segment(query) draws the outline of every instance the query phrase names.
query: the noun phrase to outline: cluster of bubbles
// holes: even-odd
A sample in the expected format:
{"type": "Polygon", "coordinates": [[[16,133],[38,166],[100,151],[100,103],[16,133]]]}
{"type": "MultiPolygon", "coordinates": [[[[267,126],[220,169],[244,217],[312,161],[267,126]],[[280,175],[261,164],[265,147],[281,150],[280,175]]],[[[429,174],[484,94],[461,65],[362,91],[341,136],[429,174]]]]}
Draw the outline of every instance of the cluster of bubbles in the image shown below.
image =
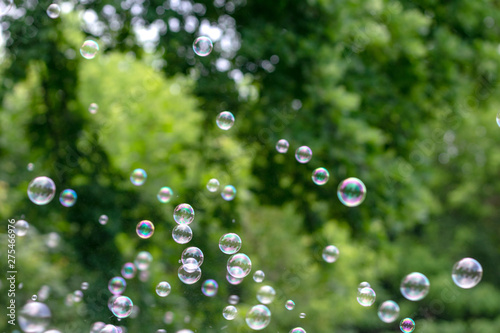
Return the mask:
{"type": "Polygon", "coordinates": [[[194,51],[196,55],[203,57],[207,56],[212,52],[213,46],[212,40],[208,37],[204,36],[199,36],[201,37],[196,38],[194,42],[193,43],[193,51],[194,51]]]}
{"type": "Polygon", "coordinates": [[[91,59],[95,58],[96,55],[99,50],[99,46],[97,42],[93,40],[90,39],[85,41],[84,42],[81,47],[80,50],[81,55],[86,59],[91,59]]]}

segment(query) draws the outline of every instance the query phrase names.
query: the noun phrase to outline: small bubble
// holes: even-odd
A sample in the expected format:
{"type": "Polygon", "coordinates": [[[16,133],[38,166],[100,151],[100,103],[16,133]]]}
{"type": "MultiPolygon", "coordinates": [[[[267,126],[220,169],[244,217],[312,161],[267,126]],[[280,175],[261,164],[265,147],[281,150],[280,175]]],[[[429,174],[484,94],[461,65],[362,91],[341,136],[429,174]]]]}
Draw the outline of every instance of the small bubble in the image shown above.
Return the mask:
{"type": "Polygon", "coordinates": [[[205,36],[201,36],[201,37],[196,38],[194,42],[193,43],[193,49],[195,53],[199,56],[204,57],[208,56],[212,51],[213,47],[213,44],[210,38],[205,36]]]}
{"type": "Polygon", "coordinates": [[[219,247],[222,252],[226,254],[232,254],[237,253],[240,249],[242,245],[242,243],[241,239],[237,234],[233,233],[229,233],[222,236],[219,241],[219,247]]]}
{"type": "Polygon", "coordinates": [[[294,309],[295,305],[295,302],[292,300],[287,300],[285,304],[285,308],[290,311],[294,309]]]}
{"type": "Polygon", "coordinates": [[[161,297],[165,297],[169,295],[171,291],[171,287],[169,283],[165,281],[161,281],[156,287],[156,291],[157,295],[161,297]]]}
{"type": "Polygon", "coordinates": [[[304,329],[301,327],[296,327],[289,331],[289,333],[306,333],[305,329],[304,329]]]}
{"type": "Polygon", "coordinates": [[[31,298],[32,301],[36,301],[38,297],[36,296],[38,295],[33,295],[31,298]]]}
{"type": "Polygon", "coordinates": [[[303,319],[306,318],[306,313],[300,313],[299,318],[303,319]]]}
{"type": "Polygon", "coordinates": [[[211,279],[210,279],[203,282],[201,290],[204,295],[209,297],[213,297],[217,294],[218,288],[218,284],[215,280],[211,279]]]}
{"type": "Polygon", "coordinates": [[[15,223],[14,228],[15,226],[15,234],[20,237],[22,237],[26,235],[28,231],[29,227],[29,223],[27,221],[23,220],[19,220],[15,223]]]}
{"type": "Polygon", "coordinates": [[[133,171],[130,177],[130,179],[133,185],[138,186],[140,186],[144,184],[146,180],[147,176],[146,172],[142,169],[138,168],[133,171]]]}
{"type": "Polygon", "coordinates": [[[230,306],[226,306],[223,310],[223,317],[227,320],[232,320],[236,318],[238,311],[236,307],[232,305],[228,305],[230,306]]]}
{"type": "Polygon", "coordinates": [[[173,195],[173,192],[171,188],[169,187],[162,187],[159,191],[157,195],[158,200],[162,203],[168,203],[173,195]]]}
{"type": "Polygon", "coordinates": [[[311,160],[312,156],[312,151],[309,147],[305,146],[300,146],[302,147],[297,148],[295,155],[296,159],[298,162],[303,164],[307,163],[311,160]]]}
{"type": "Polygon", "coordinates": [[[142,220],[144,221],[139,222],[136,228],[136,232],[139,237],[143,239],[147,239],[151,237],[154,233],[155,228],[153,223],[151,221],[147,220],[142,220]]]}
{"type": "Polygon", "coordinates": [[[60,14],[61,10],[58,4],[52,3],[54,4],[49,5],[46,12],[49,17],[49,18],[54,19],[58,18],[60,14]]]}
{"type": "Polygon", "coordinates": [[[367,307],[373,305],[376,299],[376,295],[375,291],[371,288],[369,286],[358,291],[357,298],[358,303],[363,306],[367,307]]]}
{"type": "Polygon", "coordinates": [[[99,108],[97,104],[95,103],[91,103],[89,106],[88,110],[91,114],[95,114],[97,113],[99,108]]]}
{"type": "Polygon", "coordinates": [[[82,45],[80,49],[80,52],[82,56],[86,59],[91,59],[95,58],[96,55],[99,50],[99,46],[98,43],[93,40],[86,40],[82,45]]]}
{"type": "Polygon", "coordinates": [[[472,288],[478,284],[481,280],[483,272],[482,267],[478,261],[472,258],[464,258],[456,263],[453,267],[452,274],[452,278],[455,284],[461,288],[468,289],[472,288]]]}
{"type": "Polygon", "coordinates": [[[82,290],[87,290],[89,286],[89,283],[87,282],[82,282],[81,287],[82,290]]]}
{"type": "Polygon", "coordinates": [[[354,207],[360,205],[364,201],[366,194],[366,188],[363,182],[356,178],[353,177],[346,179],[339,184],[337,192],[338,197],[342,204],[348,207],[354,207]]]}
{"type": "Polygon", "coordinates": [[[134,264],[129,262],[127,263],[125,263],[122,268],[121,271],[122,276],[127,279],[130,279],[134,277],[136,273],[136,268],[134,264]]]}
{"type": "Polygon", "coordinates": [[[108,288],[110,292],[114,295],[122,294],[126,287],[126,281],[121,277],[114,277],[109,281],[108,286],[108,288]]]}
{"type": "Polygon", "coordinates": [[[368,287],[372,287],[371,286],[368,282],[364,281],[366,282],[361,282],[358,286],[358,291],[359,291],[364,288],[368,287]]]}
{"type": "Polygon", "coordinates": [[[278,152],[283,154],[287,152],[289,147],[289,144],[287,140],[285,139],[281,139],[277,142],[276,147],[276,149],[278,152]]]}
{"type": "Polygon", "coordinates": [[[135,266],[138,270],[143,271],[147,270],[153,260],[153,256],[148,252],[146,251],[143,251],[139,252],[135,260],[134,261],[135,266]]]}
{"type": "Polygon", "coordinates": [[[108,220],[108,216],[106,215],[101,215],[99,218],[99,222],[102,226],[103,225],[107,224],[108,220]]]}
{"type": "Polygon", "coordinates": [[[323,185],[327,183],[329,178],[329,172],[324,168],[318,168],[313,171],[312,178],[313,182],[318,185],[323,185]]]}
{"type": "Polygon", "coordinates": [[[227,111],[223,111],[217,116],[216,121],[218,127],[223,130],[228,130],[234,125],[235,119],[234,115],[231,112],[227,111]]]}
{"type": "Polygon", "coordinates": [[[339,251],[337,247],[333,245],[329,245],[323,250],[322,257],[327,263],[331,263],[335,262],[338,258],[339,254],[339,251]]]}
{"type": "Polygon", "coordinates": [[[28,171],[33,171],[34,169],[34,164],[32,163],[28,163],[27,168],[28,171]]]}
{"type": "Polygon", "coordinates": [[[32,180],[28,186],[28,191],[27,191],[29,199],[34,203],[38,205],[44,205],[49,203],[53,198],[55,194],[56,188],[55,184],[50,178],[44,176],[38,177],[32,180]]]}
{"type": "Polygon", "coordinates": [[[228,186],[225,186],[221,193],[222,198],[227,201],[231,201],[235,198],[236,194],[236,190],[234,186],[230,185],[226,185],[228,186]]]}
{"type": "Polygon", "coordinates": [[[253,278],[255,282],[259,283],[263,282],[263,281],[265,277],[265,273],[261,270],[259,270],[254,273],[253,278]]]}
{"type": "Polygon", "coordinates": [[[76,290],[75,292],[74,290],[73,297],[73,301],[78,303],[79,302],[82,300],[83,296],[83,292],[80,290],[76,290]]]}
{"type": "Polygon", "coordinates": [[[75,191],[71,189],[65,189],[65,190],[61,192],[59,199],[60,203],[64,206],[67,207],[71,207],[75,204],[77,199],[77,195],[75,191]]]}
{"type": "Polygon", "coordinates": [[[235,305],[239,303],[239,296],[235,295],[230,295],[228,299],[228,303],[232,305],[235,305]]]}
{"type": "Polygon", "coordinates": [[[415,271],[414,273],[408,274],[402,281],[400,288],[402,295],[409,300],[414,301],[418,301],[422,299],[427,295],[429,291],[430,285],[428,278],[424,275],[415,271]]]}
{"type": "Polygon", "coordinates": [[[410,318],[406,318],[400,321],[400,328],[402,332],[407,333],[413,332],[415,328],[415,322],[410,318]]]}
{"type": "Polygon", "coordinates": [[[218,180],[214,178],[209,180],[206,187],[207,187],[208,191],[212,192],[216,192],[219,188],[220,184],[218,180]]]}

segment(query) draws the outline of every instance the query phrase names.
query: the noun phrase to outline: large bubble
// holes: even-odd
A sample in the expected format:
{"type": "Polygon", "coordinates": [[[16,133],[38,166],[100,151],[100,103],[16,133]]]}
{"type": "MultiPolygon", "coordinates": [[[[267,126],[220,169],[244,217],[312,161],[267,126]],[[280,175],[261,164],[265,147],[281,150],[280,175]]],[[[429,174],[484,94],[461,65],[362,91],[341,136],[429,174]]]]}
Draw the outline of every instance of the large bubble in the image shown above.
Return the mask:
{"type": "Polygon", "coordinates": [[[29,199],[34,203],[38,205],[44,205],[49,203],[53,198],[55,194],[56,188],[55,184],[50,178],[43,176],[36,178],[32,180],[28,186],[28,190],[27,191],[29,199]]]}
{"type": "Polygon", "coordinates": [[[352,177],[346,179],[340,183],[338,187],[337,194],[339,199],[345,206],[350,207],[354,207],[360,205],[364,201],[366,194],[366,188],[363,182],[357,178],[352,177]]]}
{"type": "Polygon", "coordinates": [[[260,305],[253,306],[247,313],[246,318],[246,322],[249,327],[254,330],[261,330],[267,327],[271,320],[271,311],[264,305],[258,304],[260,305]]]}
{"type": "Polygon", "coordinates": [[[194,210],[191,205],[190,205],[186,203],[182,203],[184,204],[180,204],[174,209],[173,216],[173,217],[176,223],[181,224],[189,224],[193,222],[195,214],[194,210]]]}
{"type": "Polygon", "coordinates": [[[192,229],[186,224],[179,224],[174,227],[172,231],[172,237],[176,243],[181,244],[185,244],[192,240],[193,234],[192,229]]]}
{"type": "Polygon", "coordinates": [[[22,307],[19,313],[19,325],[21,329],[25,332],[43,332],[50,323],[51,316],[51,312],[47,305],[43,303],[39,302],[32,302],[28,303],[22,307]]]}
{"type": "Polygon", "coordinates": [[[93,40],[86,40],[82,45],[80,49],[80,52],[82,56],[86,59],[91,59],[95,58],[96,55],[99,50],[99,46],[97,42],[93,40]]]}
{"type": "Polygon", "coordinates": [[[257,298],[260,303],[265,304],[269,304],[274,300],[276,293],[273,287],[265,285],[260,288],[257,293],[257,298]]]}
{"type": "Polygon", "coordinates": [[[481,280],[483,272],[482,267],[479,262],[472,258],[464,258],[454,264],[452,271],[452,278],[455,284],[461,288],[468,289],[472,288],[478,284],[481,280]]]}
{"type": "Polygon", "coordinates": [[[414,301],[418,301],[422,299],[427,295],[429,291],[430,285],[428,278],[424,275],[418,272],[414,272],[407,275],[402,281],[400,288],[402,295],[409,300],[414,301]]]}
{"type": "Polygon", "coordinates": [[[125,296],[119,296],[113,301],[111,312],[118,318],[125,318],[129,316],[132,312],[133,307],[133,303],[131,299],[129,297],[125,296]]]}
{"type": "Polygon", "coordinates": [[[193,43],[193,50],[197,56],[205,57],[207,56],[212,52],[213,46],[213,44],[210,38],[205,36],[201,36],[201,37],[196,38],[194,42],[193,43]]]}
{"type": "Polygon", "coordinates": [[[228,259],[227,266],[227,270],[229,274],[237,278],[242,278],[246,276],[250,273],[252,266],[251,260],[247,255],[242,253],[237,254],[233,255],[228,259]]]}

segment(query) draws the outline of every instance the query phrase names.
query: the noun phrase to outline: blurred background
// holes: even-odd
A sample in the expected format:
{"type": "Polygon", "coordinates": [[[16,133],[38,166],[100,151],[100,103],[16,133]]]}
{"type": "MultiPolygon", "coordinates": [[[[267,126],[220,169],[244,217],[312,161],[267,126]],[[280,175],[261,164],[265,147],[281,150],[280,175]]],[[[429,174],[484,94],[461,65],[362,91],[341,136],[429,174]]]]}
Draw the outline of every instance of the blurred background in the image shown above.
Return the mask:
{"type": "MultiPolygon", "coordinates": [[[[400,319],[411,316],[416,322],[415,332],[495,333],[500,325],[500,214],[499,149],[500,129],[495,120],[500,109],[500,5],[495,1],[290,0],[105,0],[57,1],[49,12],[50,0],[2,0],[0,86],[0,200],[2,271],[7,272],[7,219],[26,220],[30,226],[27,234],[16,241],[17,311],[36,294],[52,311],[49,328],[65,332],[89,332],[96,321],[124,327],[129,332],[176,332],[185,328],[194,332],[252,332],[245,322],[246,311],[258,303],[256,292],[263,285],[271,285],[276,291],[270,324],[262,332],[288,332],[299,325],[309,332],[398,332],[400,319]],[[140,251],[149,251],[154,258],[147,273],[128,279],[125,293],[137,307],[131,317],[118,321],[108,309],[108,281],[119,274],[125,262],[133,262],[140,251]],[[219,251],[219,237],[232,231],[242,237],[241,251],[252,259],[252,272],[241,284],[233,285],[226,280],[227,255],[219,251]],[[485,270],[481,282],[473,289],[461,289],[450,279],[453,264],[466,256],[477,259],[485,270]],[[190,246],[200,247],[205,257],[200,281],[189,286],[176,276],[182,251],[190,246]],[[190,203],[195,212],[192,241],[180,245],[172,240],[173,210],[180,203],[190,203]],[[349,176],[361,179],[368,189],[365,201],[357,207],[345,207],[337,197],[337,185],[349,176]],[[421,272],[430,279],[430,293],[420,302],[409,301],[399,292],[402,278],[412,272],[421,272]],[[27,196],[28,183],[40,175],[52,178],[57,188],[55,198],[46,205],[35,205],[27,196]],[[402,308],[396,322],[384,323],[377,317],[377,306],[390,298],[402,308]],[[356,299],[359,282],[368,281],[378,296],[372,307],[362,307],[356,299]],[[195,55],[192,45],[197,36],[209,36],[213,42],[213,52],[205,57],[195,55]],[[139,239],[135,229],[140,220],[151,220],[157,229],[151,239],[139,239]],[[230,295],[239,296],[237,318],[229,322],[221,315],[230,295]],[[234,126],[225,132],[216,125],[216,116],[227,109],[235,115],[234,126]],[[325,167],[331,175],[327,184],[318,187],[310,177],[317,167],[325,167]],[[220,284],[216,297],[207,297],[200,291],[203,280],[214,279],[220,284]],[[58,200],[63,189],[73,189],[78,197],[74,207],[64,207],[58,200]],[[95,58],[84,58],[79,48],[90,38],[100,46],[95,58]],[[306,145],[314,152],[310,162],[302,165],[294,158],[296,148],[306,145]],[[329,264],[321,258],[326,245],[334,245],[341,251],[337,261],[329,264]],[[129,176],[136,167],[148,172],[144,186],[133,186],[129,176]],[[173,289],[164,299],[154,292],[159,281],[168,281],[173,289]],[[234,200],[224,201],[219,190],[231,184],[238,191],[234,200]],[[168,203],[158,201],[157,192],[166,185],[174,192],[168,203]],[[282,155],[275,148],[279,139],[287,139],[291,148],[282,155]],[[213,177],[222,185],[217,193],[208,192],[206,184],[213,177]],[[259,269],[265,272],[265,281],[256,284],[251,275],[259,269]],[[89,283],[80,300],[73,296],[83,282],[89,283]],[[297,304],[291,312],[284,307],[289,298],[297,304]],[[98,222],[102,214],[110,219],[104,226],[98,222]],[[89,113],[91,103],[97,103],[98,111],[89,113]]],[[[8,304],[8,281],[0,281],[0,304],[8,304]]],[[[2,332],[17,332],[3,316],[0,325],[2,332]]]]}

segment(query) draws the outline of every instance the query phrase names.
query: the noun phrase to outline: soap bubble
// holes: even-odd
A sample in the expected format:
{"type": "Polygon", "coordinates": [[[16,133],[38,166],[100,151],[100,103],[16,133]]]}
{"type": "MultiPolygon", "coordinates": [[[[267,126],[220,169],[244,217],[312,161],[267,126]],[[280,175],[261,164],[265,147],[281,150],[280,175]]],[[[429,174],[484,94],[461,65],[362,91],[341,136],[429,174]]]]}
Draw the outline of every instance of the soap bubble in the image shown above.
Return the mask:
{"type": "Polygon", "coordinates": [[[109,291],[114,295],[122,294],[126,287],[126,281],[121,277],[117,277],[119,276],[115,277],[114,277],[109,281],[108,286],[109,291]]]}
{"type": "Polygon", "coordinates": [[[184,269],[189,273],[194,272],[199,266],[198,267],[198,262],[195,258],[189,257],[184,260],[183,261],[184,269]]]}
{"type": "Polygon", "coordinates": [[[165,297],[169,295],[171,291],[171,287],[169,283],[165,281],[161,281],[156,287],[156,291],[157,295],[161,297],[165,297]]]}
{"type": "Polygon", "coordinates": [[[339,251],[337,247],[333,245],[329,245],[323,250],[322,257],[327,263],[331,263],[335,262],[338,258],[339,254],[339,251]]]}
{"type": "Polygon", "coordinates": [[[358,286],[358,291],[359,291],[364,288],[369,287],[371,287],[369,283],[365,281],[366,282],[361,282],[358,286]]]}
{"type": "Polygon", "coordinates": [[[32,301],[36,301],[38,297],[36,296],[38,295],[32,295],[31,299],[32,301]]]}
{"type": "Polygon", "coordinates": [[[397,303],[391,300],[390,300],[383,302],[380,306],[378,310],[378,315],[381,320],[386,323],[390,323],[395,321],[398,317],[399,315],[400,309],[397,303]]]}
{"type": "Polygon", "coordinates": [[[327,183],[329,178],[329,173],[326,169],[321,167],[314,170],[312,174],[312,179],[315,184],[319,185],[323,185],[327,183]]]}
{"type": "Polygon", "coordinates": [[[27,191],[29,199],[34,203],[38,205],[44,205],[49,203],[53,198],[55,194],[56,188],[55,184],[50,178],[43,176],[35,178],[31,181],[28,187],[28,191],[27,191]]]}
{"type": "Polygon", "coordinates": [[[337,194],[339,199],[345,206],[350,207],[354,207],[360,205],[364,201],[366,194],[366,188],[363,182],[356,178],[352,177],[346,179],[340,183],[338,187],[337,194]]]}
{"type": "Polygon", "coordinates": [[[86,40],[82,45],[80,49],[80,52],[82,56],[86,59],[91,59],[95,58],[96,55],[99,50],[99,46],[97,42],[93,40],[86,40]]]}
{"type": "Polygon", "coordinates": [[[80,302],[82,300],[83,296],[83,292],[80,290],[76,290],[75,292],[74,290],[73,297],[73,301],[76,302],[80,302]]]}
{"type": "Polygon", "coordinates": [[[81,287],[82,290],[87,290],[89,286],[89,283],[87,282],[82,282],[81,287]]]}
{"type": "Polygon", "coordinates": [[[54,19],[59,17],[61,10],[59,6],[59,5],[52,3],[54,4],[49,5],[49,6],[46,11],[46,12],[49,17],[49,18],[54,19]]]}
{"type": "Polygon", "coordinates": [[[276,150],[280,153],[286,153],[288,151],[289,145],[288,141],[284,139],[282,139],[278,141],[276,145],[276,150]]]}
{"type": "Polygon", "coordinates": [[[227,201],[230,201],[234,199],[236,195],[236,191],[235,187],[231,185],[226,185],[228,186],[225,186],[221,193],[222,198],[227,201]]]}
{"type": "Polygon", "coordinates": [[[303,319],[306,318],[306,313],[300,313],[299,316],[299,318],[303,319]]]}
{"type": "Polygon", "coordinates": [[[213,178],[209,180],[206,187],[207,187],[208,191],[212,192],[216,192],[219,188],[220,184],[218,180],[214,178],[213,178]]]}
{"type": "Polygon", "coordinates": [[[202,292],[205,296],[212,297],[216,295],[218,290],[218,284],[215,280],[211,279],[204,281],[201,288],[202,292]]]}
{"type": "Polygon", "coordinates": [[[127,279],[131,279],[135,276],[136,272],[136,268],[134,264],[129,262],[127,263],[125,263],[122,268],[121,271],[122,276],[127,279]]]}
{"type": "Polygon", "coordinates": [[[228,305],[230,306],[226,306],[223,310],[223,317],[227,320],[234,320],[237,315],[238,311],[236,307],[232,305],[228,305]]]}
{"type": "Polygon", "coordinates": [[[263,282],[263,281],[265,277],[265,273],[261,270],[259,270],[254,273],[253,278],[255,282],[259,283],[263,282]]]}
{"type": "Polygon", "coordinates": [[[231,112],[227,111],[223,111],[217,116],[216,121],[218,127],[223,130],[228,130],[234,125],[235,119],[234,115],[231,112]]]}
{"type": "Polygon", "coordinates": [[[402,295],[409,300],[414,301],[418,301],[422,299],[427,295],[429,291],[430,285],[428,278],[424,275],[418,272],[414,272],[406,276],[402,281],[400,288],[402,295]]]}
{"type": "Polygon", "coordinates": [[[27,168],[28,171],[33,171],[34,169],[34,164],[32,163],[28,163],[27,168]]]}
{"type": "Polygon", "coordinates": [[[19,220],[14,224],[15,230],[15,234],[18,236],[22,237],[26,235],[28,231],[29,227],[29,223],[27,221],[23,220],[19,220]]]}
{"type": "Polygon", "coordinates": [[[133,171],[130,177],[130,179],[133,185],[138,186],[140,186],[144,184],[146,180],[147,176],[145,170],[138,168],[133,171]]]}
{"type": "Polygon", "coordinates": [[[70,207],[74,205],[75,204],[77,199],[77,195],[75,191],[71,189],[66,189],[62,191],[60,195],[59,200],[62,205],[66,207],[70,207]]]}
{"type": "Polygon", "coordinates": [[[370,306],[374,303],[376,298],[376,294],[374,290],[370,287],[366,287],[358,291],[357,300],[360,305],[365,306],[365,307],[370,306]]]}
{"type": "Polygon", "coordinates": [[[104,322],[95,322],[92,326],[90,332],[91,333],[100,333],[101,331],[106,325],[104,322]]]}
{"type": "Polygon", "coordinates": [[[271,311],[264,305],[258,304],[260,305],[253,306],[248,312],[246,316],[246,322],[249,327],[254,330],[261,330],[268,326],[271,320],[271,311]]]}
{"type": "Polygon", "coordinates": [[[414,331],[415,327],[415,322],[410,318],[404,318],[400,323],[400,328],[402,332],[409,333],[414,331]]]}
{"type": "Polygon", "coordinates": [[[184,250],[181,255],[181,260],[184,265],[188,263],[187,259],[189,258],[193,258],[197,261],[197,266],[200,267],[203,263],[204,259],[204,255],[202,251],[197,247],[189,247],[184,250]]]}
{"type": "Polygon", "coordinates": [[[198,267],[196,270],[188,272],[185,268],[183,264],[178,270],[178,276],[181,282],[185,284],[193,284],[200,280],[201,276],[202,273],[200,268],[198,267]]]}
{"type": "Polygon", "coordinates": [[[452,274],[452,278],[455,284],[461,288],[468,289],[472,288],[478,284],[481,280],[483,272],[482,267],[479,262],[472,258],[464,258],[459,261],[453,266],[452,274]]]}
{"type": "Polygon", "coordinates": [[[162,187],[159,191],[157,195],[158,200],[162,203],[168,203],[173,195],[173,192],[171,188],[169,187],[162,187]]]}
{"type": "Polygon", "coordinates": [[[219,243],[219,247],[222,252],[226,254],[232,254],[237,253],[240,249],[242,245],[242,243],[241,239],[237,234],[233,233],[227,233],[220,238],[219,243]]]}
{"type": "Polygon", "coordinates": [[[287,300],[285,304],[285,308],[290,311],[291,310],[293,310],[295,306],[295,302],[292,300],[287,300]]]}
{"type": "Polygon", "coordinates": [[[195,53],[199,56],[204,57],[208,56],[212,51],[213,47],[213,44],[210,38],[205,36],[201,36],[201,37],[196,38],[194,42],[193,43],[193,49],[195,53]]]}
{"type": "Polygon", "coordinates": [[[237,278],[233,276],[228,273],[227,272],[226,277],[227,281],[231,284],[233,285],[237,285],[241,283],[245,279],[241,278],[237,278]]]}
{"type": "Polygon", "coordinates": [[[297,148],[295,155],[296,159],[298,162],[303,164],[307,163],[311,160],[312,156],[312,151],[309,147],[305,146],[300,146],[302,147],[297,148]]]}
{"type": "Polygon", "coordinates": [[[306,333],[305,329],[304,329],[300,327],[296,327],[289,331],[289,333],[306,333]]]}
{"type": "Polygon", "coordinates": [[[228,299],[228,303],[232,305],[234,305],[238,304],[239,300],[239,296],[235,295],[230,295],[228,299]]]}
{"type": "Polygon", "coordinates": [[[0,16],[2,16],[8,13],[11,9],[13,5],[13,0],[4,0],[0,2],[0,16]]]}
{"type": "Polygon", "coordinates": [[[109,324],[103,327],[99,333],[121,333],[116,326],[109,324]]]}
{"type": "Polygon", "coordinates": [[[179,205],[174,209],[173,217],[176,223],[181,224],[189,224],[193,222],[195,214],[194,210],[191,205],[187,204],[188,203],[184,203],[179,205]]]}
{"type": "Polygon", "coordinates": [[[229,274],[233,276],[238,278],[242,278],[246,276],[250,273],[252,265],[250,258],[245,254],[239,253],[233,255],[228,259],[227,266],[227,270],[229,274]]]}
{"type": "Polygon", "coordinates": [[[98,112],[98,108],[99,108],[97,104],[96,103],[92,103],[90,104],[88,109],[89,113],[94,114],[96,114],[98,112]]]}
{"type": "Polygon", "coordinates": [[[139,252],[134,262],[135,265],[138,270],[143,271],[148,270],[149,266],[153,259],[152,255],[148,252],[146,251],[143,251],[139,252]]]}
{"type": "Polygon", "coordinates": [[[181,244],[185,244],[192,240],[193,234],[192,229],[186,224],[179,224],[174,227],[172,231],[172,237],[176,243],[181,244]]]}
{"type": "Polygon", "coordinates": [[[99,222],[102,226],[103,225],[107,224],[108,220],[108,216],[106,215],[101,215],[99,218],[99,222]]]}
{"type": "Polygon", "coordinates": [[[258,290],[257,294],[257,298],[260,303],[265,304],[269,304],[273,301],[276,294],[276,293],[273,287],[269,286],[265,285],[267,286],[263,286],[258,290]]]}
{"type": "Polygon", "coordinates": [[[140,238],[145,239],[150,238],[153,234],[155,229],[154,225],[151,221],[147,220],[143,220],[137,224],[136,231],[137,234],[140,238]]]}
{"type": "Polygon", "coordinates": [[[51,312],[47,305],[43,303],[39,302],[30,302],[22,307],[19,313],[19,325],[21,329],[25,332],[43,332],[49,324],[51,317],[51,312]]]}

